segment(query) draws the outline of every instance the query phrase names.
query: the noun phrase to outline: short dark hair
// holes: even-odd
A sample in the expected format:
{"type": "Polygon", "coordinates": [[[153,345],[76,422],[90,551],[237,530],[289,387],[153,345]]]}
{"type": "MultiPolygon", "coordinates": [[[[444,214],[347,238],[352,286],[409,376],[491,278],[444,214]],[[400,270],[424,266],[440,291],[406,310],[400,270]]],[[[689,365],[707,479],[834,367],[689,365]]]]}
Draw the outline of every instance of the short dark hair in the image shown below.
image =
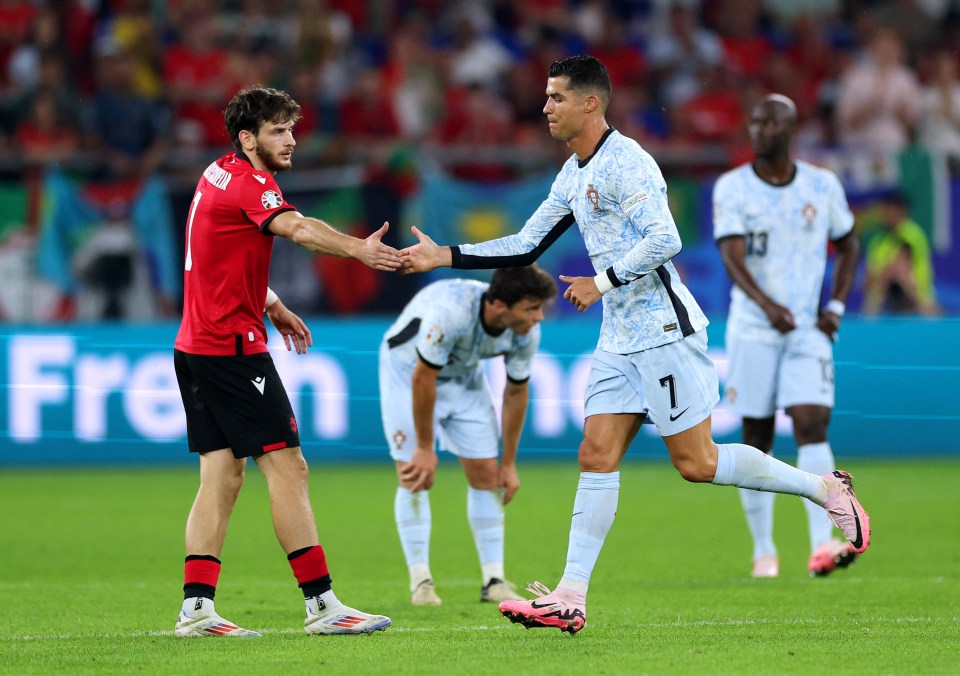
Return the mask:
{"type": "Polygon", "coordinates": [[[486,296],[489,301],[501,300],[509,307],[522,300],[529,297],[545,301],[552,300],[557,294],[557,287],[551,276],[541,268],[536,265],[529,266],[497,269],[493,274],[486,296]]]}
{"type": "Polygon", "coordinates": [[[262,125],[268,122],[274,123],[297,122],[301,117],[301,107],[288,93],[273,88],[254,86],[239,91],[228,104],[224,114],[225,124],[232,143],[238,151],[242,151],[242,145],[239,140],[239,133],[244,130],[256,134],[262,125]]]}
{"type": "Polygon", "coordinates": [[[565,76],[569,78],[569,85],[573,90],[595,93],[600,97],[604,110],[609,103],[612,91],[612,86],[609,74],[605,65],[594,57],[586,55],[577,55],[555,61],[550,67],[548,76],[552,78],[565,76]]]}

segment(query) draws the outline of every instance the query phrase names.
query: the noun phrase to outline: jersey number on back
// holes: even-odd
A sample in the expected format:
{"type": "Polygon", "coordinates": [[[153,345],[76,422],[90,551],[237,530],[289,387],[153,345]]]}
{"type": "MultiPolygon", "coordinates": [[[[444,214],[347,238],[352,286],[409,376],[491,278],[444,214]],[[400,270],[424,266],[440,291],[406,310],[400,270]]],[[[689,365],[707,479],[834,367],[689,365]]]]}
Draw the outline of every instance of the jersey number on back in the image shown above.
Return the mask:
{"type": "Polygon", "coordinates": [[[191,242],[192,234],[192,229],[197,209],[203,192],[197,191],[192,201],[192,205],[188,220],[187,233],[187,240],[185,262],[185,270],[189,272],[192,268],[192,246],[191,242]]]}

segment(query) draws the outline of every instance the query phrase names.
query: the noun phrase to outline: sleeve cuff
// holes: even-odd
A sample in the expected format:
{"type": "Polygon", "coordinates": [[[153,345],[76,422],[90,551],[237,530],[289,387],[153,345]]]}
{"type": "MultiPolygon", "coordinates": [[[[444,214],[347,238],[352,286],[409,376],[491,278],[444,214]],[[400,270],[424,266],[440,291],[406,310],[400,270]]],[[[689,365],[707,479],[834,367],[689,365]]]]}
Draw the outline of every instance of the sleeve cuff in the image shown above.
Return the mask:
{"type": "Polygon", "coordinates": [[[614,288],[624,285],[615,275],[612,267],[596,274],[594,278],[595,283],[602,296],[614,288]]]}
{"type": "Polygon", "coordinates": [[[456,269],[462,269],[462,254],[460,250],[459,246],[450,246],[451,254],[451,268],[456,269]]]}

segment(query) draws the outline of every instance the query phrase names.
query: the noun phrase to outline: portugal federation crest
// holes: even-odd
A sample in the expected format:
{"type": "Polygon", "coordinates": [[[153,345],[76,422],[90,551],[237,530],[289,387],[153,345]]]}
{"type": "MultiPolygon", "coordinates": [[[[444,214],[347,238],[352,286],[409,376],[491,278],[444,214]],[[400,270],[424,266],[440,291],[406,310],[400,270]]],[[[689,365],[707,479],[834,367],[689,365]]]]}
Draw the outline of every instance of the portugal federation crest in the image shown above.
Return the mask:
{"type": "Polygon", "coordinates": [[[261,201],[264,207],[268,209],[279,208],[283,203],[283,197],[276,191],[272,190],[268,190],[261,194],[261,201]]]}
{"type": "Polygon", "coordinates": [[[588,188],[586,192],[586,196],[589,201],[593,206],[593,211],[600,211],[599,202],[599,193],[596,189],[593,184],[588,184],[588,188]]]}

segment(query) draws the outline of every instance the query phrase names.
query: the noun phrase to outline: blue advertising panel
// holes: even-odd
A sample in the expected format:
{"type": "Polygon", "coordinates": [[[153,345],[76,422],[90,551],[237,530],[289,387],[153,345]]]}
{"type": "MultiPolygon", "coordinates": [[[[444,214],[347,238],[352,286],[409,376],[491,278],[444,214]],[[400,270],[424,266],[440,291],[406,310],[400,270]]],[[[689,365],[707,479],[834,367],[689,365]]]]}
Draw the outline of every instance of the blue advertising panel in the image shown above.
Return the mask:
{"type": "MultiPolygon", "coordinates": [[[[176,323],[150,325],[102,324],[54,328],[6,327],[0,337],[0,465],[175,463],[189,461],[185,437],[185,421],[171,358],[176,323]]],[[[831,441],[837,457],[908,456],[960,453],[960,350],[960,319],[865,319],[847,318],[836,346],[837,403],[831,429],[831,441]]],[[[387,319],[349,320],[318,318],[309,321],[316,343],[306,357],[284,351],[278,335],[271,334],[272,352],[296,412],[305,454],[311,460],[388,462],[381,424],[376,355],[381,336],[391,322],[387,319]]],[[[582,398],[599,324],[599,311],[586,316],[546,321],[531,381],[531,401],[520,453],[526,457],[572,457],[579,446],[583,411],[582,398]]],[[[645,425],[629,454],[634,457],[667,457],[653,425],[645,425]]],[[[739,440],[739,421],[720,404],[712,419],[718,441],[739,440]]],[[[722,349],[724,328],[722,320],[710,325],[711,352],[723,382],[727,364],[722,349]]],[[[778,420],[777,452],[788,457],[794,449],[788,417],[778,420]]],[[[494,391],[501,391],[504,380],[502,364],[490,363],[488,373],[494,391]]]]}

